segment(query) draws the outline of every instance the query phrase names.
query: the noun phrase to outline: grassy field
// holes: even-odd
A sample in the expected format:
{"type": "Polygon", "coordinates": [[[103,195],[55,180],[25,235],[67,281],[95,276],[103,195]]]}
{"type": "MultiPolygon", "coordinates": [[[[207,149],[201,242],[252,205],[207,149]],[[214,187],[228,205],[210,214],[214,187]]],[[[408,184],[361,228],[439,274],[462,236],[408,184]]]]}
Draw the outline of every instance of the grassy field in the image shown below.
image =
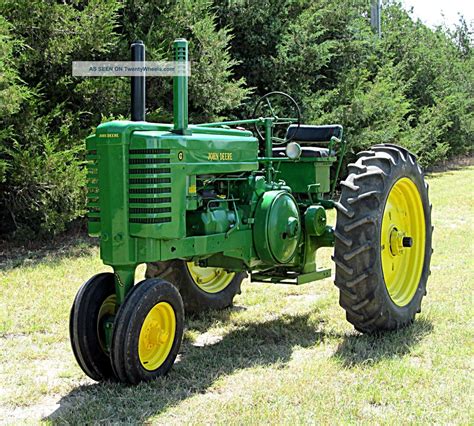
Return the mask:
{"type": "MultiPolygon", "coordinates": [[[[433,175],[429,179],[435,229],[431,276],[421,313],[412,327],[379,337],[361,335],[352,329],[338,303],[338,290],[329,279],[299,287],[245,283],[232,309],[187,319],[185,340],[174,368],[167,377],[152,383],[131,387],[114,384],[98,384],[88,379],[77,366],[70,349],[68,335],[68,316],[71,303],[80,284],[95,273],[107,269],[99,262],[97,248],[85,240],[50,251],[13,253],[4,258],[0,272],[0,423],[60,423],[113,422],[258,424],[263,423],[409,423],[474,424],[474,326],[473,322],[474,268],[473,262],[474,220],[474,171],[472,167],[433,175]]],[[[320,255],[323,263],[329,264],[330,251],[320,255]]]]}

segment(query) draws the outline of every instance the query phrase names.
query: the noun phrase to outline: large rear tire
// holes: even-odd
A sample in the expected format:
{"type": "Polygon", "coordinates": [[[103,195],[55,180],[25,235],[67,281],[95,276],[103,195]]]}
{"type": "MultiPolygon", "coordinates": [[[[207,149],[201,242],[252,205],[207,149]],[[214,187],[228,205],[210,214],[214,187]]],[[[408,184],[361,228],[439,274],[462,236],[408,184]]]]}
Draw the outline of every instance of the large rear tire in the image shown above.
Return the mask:
{"type": "Polygon", "coordinates": [[[428,196],[428,186],[413,154],[395,145],[384,144],[375,146],[369,151],[359,152],[357,162],[348,166],[350,172],[346,180],[341,182],[342,190],[340,201],[337,205],[338,212],[335,233],[336,237],[334,259],[336,266],[335,284],[340,290],[340,304],[346,311],[347,320],[359,331],[366,332],[397,329],[410,324],[421,309],[421,302],[426,292],[432,249],[431,207],[428,196]]]}
{"type": "Polygon", "coordinates": [[[177,287],[183,299],[184,306],[187,313],[197,313],[202,311],[211,309],[216,310],[224,309],[232,305],[234,297],[241,292],[241,284],[246,275],[245,273],[234,273],[225,271],[223,268],[202,268],[196,265],[192,262],[188,262],[181,260],[172,260],[170,261],[147,263],[146,278],[159,277],[168,280],[177,287]]]}

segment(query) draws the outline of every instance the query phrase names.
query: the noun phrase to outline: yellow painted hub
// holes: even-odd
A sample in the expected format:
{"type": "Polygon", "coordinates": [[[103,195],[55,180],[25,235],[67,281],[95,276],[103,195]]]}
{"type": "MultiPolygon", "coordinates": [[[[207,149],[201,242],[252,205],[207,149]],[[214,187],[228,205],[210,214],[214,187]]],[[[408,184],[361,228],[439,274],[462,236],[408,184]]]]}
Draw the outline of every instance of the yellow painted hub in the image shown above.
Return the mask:
{"type": "Polygon", "coordinates": [[[167,302],[159,302],[150,310],[145,319],[142,326],[139,337],[138,348],[139,358],[142,365],[146,370],[156,370],[165,362],[171,350],[175,336],[176,326],[176,317],[173,307],[167,302]]]}
{"type": "Polygon", "coordinates": [[[413,181],[408,178],[401,178],[395,184],[390,191],[384,210],[381,233],[381,257],[384,280],[391,298],[397,306],[406,306],[412,299],[418,287],[422,272],[424,261],[426,233],[424,211],[419,191],[413,181]]]}
{"type": "Polygon", "coordinates": [[[234,272],[228,272],[222,268],[207,267],[205,268],[197,266],[194,262],[187,262],[187,267],[194,282],[200,289],[208,293],[217,293],[225,289],[232,281],[235,276],[234,272]]]}

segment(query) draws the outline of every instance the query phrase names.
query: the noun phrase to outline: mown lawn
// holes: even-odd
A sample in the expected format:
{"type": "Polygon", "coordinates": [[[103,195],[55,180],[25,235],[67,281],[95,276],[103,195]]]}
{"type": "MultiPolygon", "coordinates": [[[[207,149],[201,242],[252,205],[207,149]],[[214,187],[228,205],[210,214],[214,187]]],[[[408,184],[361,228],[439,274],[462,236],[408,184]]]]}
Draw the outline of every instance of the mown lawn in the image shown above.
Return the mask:
{"type": "MultiPolygon", "coordinates": [[[[338,303],[338,291],[330,279],[299,287],[246,283],[233,308],[187,319],[187,329],[181,353],[172,371],[166,378],[134,387],[111,384],[98,384],[86,378],[75,362],[69,346],[68,329],[69,308],[79,285],[93,274],[106,269],[99,261],[97,249],[86,240],[51,251],[25,254],[11,253],[0,271],[0,423],[55,423],[114,422],[259,424],[264,423],[403,423],[474,424],[474,326],[473,322],[474,268],[473,262],[474,220],[474,166],[461,170],[432,175],[429,179],[435,229],[431,277],[421,313],[412,327],[379,337],[361,335],[352,329],[338,303]]],[[[324,264],[329,264],[330,251],[320,255],[324,264]]]]}

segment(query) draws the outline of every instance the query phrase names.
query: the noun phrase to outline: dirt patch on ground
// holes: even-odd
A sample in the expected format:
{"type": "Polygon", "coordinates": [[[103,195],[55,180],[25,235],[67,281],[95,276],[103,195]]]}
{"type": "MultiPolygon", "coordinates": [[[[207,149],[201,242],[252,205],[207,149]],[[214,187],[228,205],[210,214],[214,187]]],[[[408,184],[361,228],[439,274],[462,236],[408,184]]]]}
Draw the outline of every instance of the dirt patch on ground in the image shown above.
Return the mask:
{"type": "Polygon", "coordinates": [[[8,408],[4,407],[0,407],[0,423],[2,424],[13,425],[25,422],[27,420],[30,422],[40,422],[44,418],[50,415],[60,407],[59,401],[60,395],[55,397],[48,397],[36,404],[24,407],[8,408]]]}
{"type": "Polygon", "coordinates": [[[223,336],[215,335],[211,333],[207,332],[206,332],[197,337],[198,338],[194,341],[192,345],[196,347],[201,347],[214,345],[214,344],[218,343],[223,340],[223,336]]]}

